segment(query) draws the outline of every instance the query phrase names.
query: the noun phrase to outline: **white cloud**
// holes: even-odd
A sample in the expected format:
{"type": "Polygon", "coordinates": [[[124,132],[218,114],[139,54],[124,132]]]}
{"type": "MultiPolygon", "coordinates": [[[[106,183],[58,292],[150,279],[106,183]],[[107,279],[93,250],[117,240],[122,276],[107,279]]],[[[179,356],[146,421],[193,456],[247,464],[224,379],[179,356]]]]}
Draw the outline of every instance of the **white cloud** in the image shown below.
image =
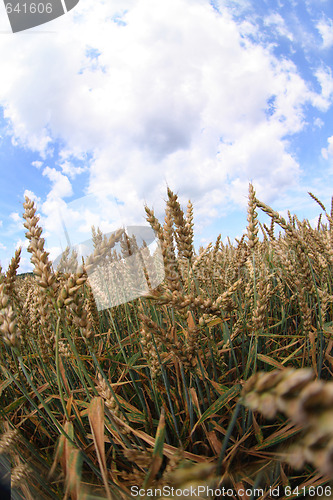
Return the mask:
{"type": "Polygon", "coordinates": [[[317,117],[314,121],[313,124],[315,128],[322,128],[324,125],[325,124],[323,120],[322,119],[317,117]]]}
{"type": "MultiPolygon", "coordinates": [[[[309,222],[312,228],[316,228],[318,227],[319,215],[315,217],[313,217],[313,218],[309,220],[309,222]]],[[[326,221],[322,219],[321,222],[325,224],[326,221]]]]}
{"type": "Polygon", "coordinates": [[[287,29],[285,22],[281,15],[275,12],[264,18],[264,24],[267,26],[275,28],[277,33],[281,36],[283,36],[287,38],[291,41],[293,40],[293,36],[291,32],[287,29]]]}
{"type": "Polygon", "coordinates": [[[26,249],[28,248],[29,244],[30,243],[28,239],[22,240],[23,239],[19,239],[16,243],[15,246],[15,250],[18,250],[20,247],[26,249]]]}
{"type": "Polygon", "coordinates": [[[327,49],[333,46],[333,23],[332,19],[325,19],[323,18],[317,23],[316,27],[318,30],[322,38],[323,42],[323,48],[327,49]]]}
{"type": "Polygon", "coordinates": [[[62,250],[60,246],[57,246],[53,247],[47,247],[47,251],[49,252],[49,258],[52,262],[53,261],[62,253],[62,250]]]}
{"type": "Polygon", "coordinates": [[[13,232],[14,229],[15,232],[20,231],[23,229],[23,225],[24,221],[21,216],[18,212],[13,212],[9,214],[9,219],[11,219],[12,223],[10,226],[10,228],[13,232]]]}
{"type": "Polygon", "coordinates": [[[322,148],[321,153],[324,159],[328,160],[331,156],[333,159],[333,135],[327,139],[328,145],[328,147],[326,148],[322,148]]]}
{"type": "Polygon", "coordinates": [[[41,201],[41,198],[36,195],[35,193],[30,190],[25,190],[24,193],[24,199],[27,196],[30,200],[35,202],[37,203],[41,201]]]}
{"type": "Polygon", "coordinates": [[[11,213],[9,217],[15,222],[20,222],[22,221],[21,217],[18,212],[15,212],[11,213]]]}
{"type": "Polygon", "coordinates": [[[73,195],[72,186],[67,176],[63,175],[62,173],[58,171],[54,168],[47,167],[44,169],[42,174],[50,179],[52,183],[52,188],[48,196],[49,199],[56,198],[63,198],[73,195]]]}
{"type": "Polygon", "coordinates": [[[3,223],[2,219],[1,221],[0,219],[0,227],[2,227],[3,223]]]}
{"type": "Polygon", "coordinates": [[[315,72],[315,76],[317,79],[321,87],[321,94],[314,94],[313,99],[313,103],[319,110],[323,111],[327,111],[331,105],[333,101],[333,81],[332,72],[331,68],[327,67],[321,67],[315,72]]]}
{"type": "Polygon", "coordinates": [[[6,251],[7,249],[7,247],[0,242],[0,249],[6,251]]]}
{"type": "MultiPolygon", "coordinates": [[[[219,15],[206,0],[171,0],[166,4],[148,0],[104,2],[97,0],[93,3],[80,2],[71,15],[63,16],[52,23],[55,33],[23,38],[19,36],[4,39],[0,51],[3,73],[7,76],[0,81],[0,99],[16,140],[45,156],[52,153],[52,139],[62,141],[59,169],[44,167],[43,174],[53,183],[50,192],[42,207],[45,216],[53,217],[58,202],[73,193],[70,180],[82,172],[82,167],[76,167],[75,158],[82,160],[85,153],[90,153],[88,193],[107,188],[122,202],[122,216],[128,222],[144,222],[143,200],[161,210],[166,184],[181,194],[181,202],[190,198],[195,202],[202,221],[207,220],[226,210],[230,202],[242,203],[246,199],[249,179],[255,180],[265,200],[269,201],[299,182],[300,167],[291,153],[285,137],[300,131],[305,126],[304,107],[311,103],[322,109],[328,109],[331,97],[329,74],[326,70],[316,75],[322,88],[322,94],[312,92],[291,61],[277,59],[270,50],[241,36],[241,29],[224,8],[219,15]],[[111,20],[122,15],[123,24],[111,20]],[[100,56],[92,58],[91,47],[100,56]]],[[[277,14],[265,20],[282,32],[286,28],[277,14]]],[[[46,230],[51,233],[55,222],[50,223],[46,230]]]]}
{"type": "Polygon", "coordinates": [[[19,273],[33,272],[33,266],[30,261],[29,258],[30,257],[24,257],[26,256],[22,255],[20,260],[19,273]]]}
{"type": "Polygon", "coordinates": [[[38,169],[40,169],[42,167],[43,163],[44,162],[38,161],[34,161],[30,164],[32,164],[32,166],[34,166],[38,169]]]}
{"type": "Polygon", "coordinates": [[[78,175],[86,171],[88,167],[82,167],[73,165],[73,164],[68,161],[64,161],[64,162],[60,164],[63,173],[73,179],[78,175]]]}

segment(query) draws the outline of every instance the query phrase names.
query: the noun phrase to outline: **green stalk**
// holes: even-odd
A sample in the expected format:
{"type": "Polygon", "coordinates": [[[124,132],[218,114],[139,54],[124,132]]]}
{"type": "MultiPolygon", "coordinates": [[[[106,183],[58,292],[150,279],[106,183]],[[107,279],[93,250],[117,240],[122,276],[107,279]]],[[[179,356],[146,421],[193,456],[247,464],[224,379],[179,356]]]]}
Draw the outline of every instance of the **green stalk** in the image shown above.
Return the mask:
{"type": "MultiPolygon", "coordinates": [[[[73,446],[77,447],[76,443],[71,439],[69,435],[65,432],[63,428],[56,419],[50,410],[48,406],[40,395],[37,389],[33,383],[30,376],[27,371],[24,365],[21,354],[18,355],[18,360],[20,364],[22,370],[28,382],[36,396],[44,408],[49,417],[59,432],[65,436],[70,442],[73,446]]],[[[39,410],[29,396],[27,395],[30,401],[37,410],[39,410]]]]}
{"type": "Polygon", "coordinates": [[[59,393],[63,408],[67,420],[69,420],[69,416],[65,402],[63,393],[62,389],[62,385],[60,373],[59,360],[59,336],[60,318],[61,320],[60,315],[57,321],[56,332],[55,344],[56,350],[55,355],[56,353],[56,370],[57,378],[59,393]]]}
{"type": "Polygon", "coordinates": [[[241,407],[241,403],[237,402],[232,418],[228,426],[223,442],[222,446],[217,465],[217,475],[221,475],[222,471],[222,466],[223,460],[229,441],[232,432],[236,423],[238,415],[239,412],[241,407]]]}
{"type": "Polygon", "coordinates": [[[92,394],[90,394],[87,386],[82,375],[82,373],[84,374],[86,379],[92,390],[94,395],[98,397],[98,393],[90,376],[81,360],[80,356],[73,341],[72,340],[67,330],[67,328],[64,328],[64,332],[74,354],[75,354],[75,358],[77,362],[79,370],[79,376],[82,383],[86,391],[88,397],[90,398],[92,394]]]}

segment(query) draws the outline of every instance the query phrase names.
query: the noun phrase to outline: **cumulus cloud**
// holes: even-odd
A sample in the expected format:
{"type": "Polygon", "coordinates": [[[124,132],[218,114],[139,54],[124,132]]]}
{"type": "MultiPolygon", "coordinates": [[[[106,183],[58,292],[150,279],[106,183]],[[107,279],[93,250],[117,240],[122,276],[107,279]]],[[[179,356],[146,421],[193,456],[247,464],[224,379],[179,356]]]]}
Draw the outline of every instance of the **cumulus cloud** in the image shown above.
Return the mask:
{"type": "Polygon", "coordinates": [[[278,35],[283,36],[287,38],[291,41],[293,40],[293,34],[287,29],[285,21],[280,14],[279,14],[275,12],[265,17],[264,22],[265,26],[268,26],[274,28],[278,34],[278,35]]]}
{"type": "Polygon", "coordinates": [[[332,72],[331,68],[325,67],[321,67],[314,73],[321,87],[321,94],[314,94],[313,99],[313,103],[316,107],[322,111],[327,111],[332,104],[333,96],[333,81],[332,72]]]}
{"type": "Polygon", "coordinates": [[[16,232],[21,231],[23,228],[23,222],[24,222],[21,216],[18,212],[13,212],[9,214],[9,218],[12,222],[10,226],[10,230],[16,232]]]}
{"type": "Polygon", "coordinates": [[[30,164],[32,164],[32,166],[34,166],[38,169],[40,169],[42,167],[43,163],[44,162],[38,161],[34,161],[30,164]]]}
{"type": "Polygon", "coordinates": [[[41,198],[36,195],[35,193],[28,189],[24,191],[24,197],[28,197],[31,200],[36,202],[37,203],[41,201],[41,198]]]}
{"type": "Polygon", "coordinates": [[[28,248],[29,244],[30,243],[28,239],[22,240],[23,239],[19,239],[16,243],[15,246],[15,250],[18,250],[20,247],[26,249],[28,248]]]}
{"type": "Polygon", "coordinates": [[[318,30],[322,38],[323,42],[323,48],[327,49],[333,46],[333,23],[332,19],[323,18],[317,23],[316,27],[318,30]]]}
{"type": "Polygon", "coordinates": [[[315,128],[322,128],[324,125],[324,121],[321,119],[317,117],[314,121],[313,125],[314,125],[315,128]]]}
{"type": "Polygon", "coordinates": [[[324,159],[329,160],[327,159],[333,158],[333,135],[327,139],[328,144],[327,148],[322,148],[321,153],[324,159]]]}
{"type": "Polygon", "coordinates": [[[72,162],[66,161],[62,163],[60,163],[60,165],[61,169],[63,173],[63,174],[67,175],[72,179],[73,179],[78,175],[86,171],[87,167],[76,166],[71,163],[72,162]]]}
{"type": "Polygon", "coordinates": [[[52,183],[52,188],[48,195],[48,199],[55,198],[62,198],[70,196],[73,194],[72,186],[67,176],[64,175],[60,172],[54,168],[46,167],[43,171],[43,175],[49,178],[52,183]]]}
{"type": "Polygon", "coordinates": [[[21,216],[18,214],[20,213],[14,212],[10,214],[10,218],[15,222],[21,222],[21,216]]]}
{"type": "MultiPolygon", "coordinates": [[[[245,204],[249,179],[255,180],[260,194],[268,201],[299,182],[300,166],[291,152],[286,137],[301,131],[305,124],[304,109],[309,103],[324,111],[330,106],[332,91],[330,74],[326,68],[316,73],[323,92],[315,93],[302,78],[291,60],[276,58],[269,47],[262,46],[246,35],[225,8],[220,13],[206,0],[173,0],[157,6],[155,0],[82,2],[69,14],[51,23],[56,33],[25,37],[16,36],[4,39],[0,51],[3,73],[7,78],[0,80],[0,101],[10,122],[14,139],[45,157],[54,155],[54,142],[64,145],[59,155],[59,169],[47,167],[41,173],[51,181],[50,192],[42,206],[43,214],[50,217],[61,200],[73,194],[72,180],[89,166],[87,194],[107,189],[121,202],[122,217],[129,223],[143,221],[143,201],[160,209],[167,184],[181,194],[182,203],[193,198],[202,221],[208,221],[225,210],[229,203],[245,204]],[[83,167],[76,164],[87,152],[91,159],[83,167]]],[[[265,20],[290,39],[290,35],[278,14],[274,14],[265,20]]]]}

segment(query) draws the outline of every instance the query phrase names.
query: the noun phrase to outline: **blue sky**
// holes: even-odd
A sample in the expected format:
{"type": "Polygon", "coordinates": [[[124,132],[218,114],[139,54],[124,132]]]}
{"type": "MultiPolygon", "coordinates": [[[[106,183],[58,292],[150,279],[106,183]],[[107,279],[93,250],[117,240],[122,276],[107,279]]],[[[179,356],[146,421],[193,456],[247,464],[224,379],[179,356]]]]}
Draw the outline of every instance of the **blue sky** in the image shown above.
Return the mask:
{"type": "MultiPolygon", "coordinates": [[[[86,202],[85,223],[75,228],[84,232],[92,223],[106,231],[118,224],[143,224],[145,201],[162,218],[167,184],[177,193],[182,203],[192,200],[195,213],[196,247],[207,245],[221,233],[223,239],[240,237],[245,230],[248,183],[252,181],[260,199],[286,216],[288,210],[315,223],[320,209],[306,193],[312,190],[330,208],[333,184],[333,75],[333,3],[329,0],[281,1],[247,0],[114,0],[80,0],[79,4],[67,14],[45,25],[21,33],[11,34],[4,7],[0,5],[0,53],[1,69],[0,90],[0,262],[5,270],[18,245],[26,246],[22,221],[24,194],[36,200],[51,257],[55,259],[61,250],[55,236],[61,232],[56,216],[59,206],[75,226],[74,208],[77,199],[90,195],[100,197],[106,192],[118,202],[97,215],[86,202]]],[[[20,271],[31,270],[29,255],[24,249],[20,271]]]]}

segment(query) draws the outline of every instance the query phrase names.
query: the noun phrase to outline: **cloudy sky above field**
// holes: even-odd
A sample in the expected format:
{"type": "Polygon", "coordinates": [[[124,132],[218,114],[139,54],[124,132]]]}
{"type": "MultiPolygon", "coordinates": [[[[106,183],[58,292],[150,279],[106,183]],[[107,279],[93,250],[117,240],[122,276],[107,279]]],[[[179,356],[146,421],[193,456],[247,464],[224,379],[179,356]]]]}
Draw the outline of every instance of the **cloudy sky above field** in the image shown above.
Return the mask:
{"type": "MultiPolygon", "coordinates": [[[[71,12],[45,25],[12,35],[4,7],[0,5],[0,54],[1,68],[0,91],[0,262],[5,269],[15,249],[25,241],[21,215],[25,193],[36,200],[53,257],[61,250],[51,238],[60,229],[55,220],[58,205],[68,214],[67,224],[76,223],[72,213],[84,213],[87,229],[92,223],[108,230],[114,224],[144,224],[144,202],[162,218],[167,185],[177,192],[183,205],[190,198],[195,206],[196,246],[205,245],[221,232],[223,238],[240,236],[245,229],[248,183],[252,181],[260,199],[285,214],[288,209],[302,218],[314,219],[320,209],[306,193],[312,190],[329,208],[333,190],[333,74],[333,5],[331,0],[280,1],[250,0],[106,0],[81,0],[71,12]],[[117,200],[117,206],[106,206],[103,213],[93,212],[91,199],[103,199],[105,192],[117,200]],[[86,204],[76,201],[86,195],[86,204]]],[[[21,270],[29,270],[29,255],[24,253],[21,270]]]]}

